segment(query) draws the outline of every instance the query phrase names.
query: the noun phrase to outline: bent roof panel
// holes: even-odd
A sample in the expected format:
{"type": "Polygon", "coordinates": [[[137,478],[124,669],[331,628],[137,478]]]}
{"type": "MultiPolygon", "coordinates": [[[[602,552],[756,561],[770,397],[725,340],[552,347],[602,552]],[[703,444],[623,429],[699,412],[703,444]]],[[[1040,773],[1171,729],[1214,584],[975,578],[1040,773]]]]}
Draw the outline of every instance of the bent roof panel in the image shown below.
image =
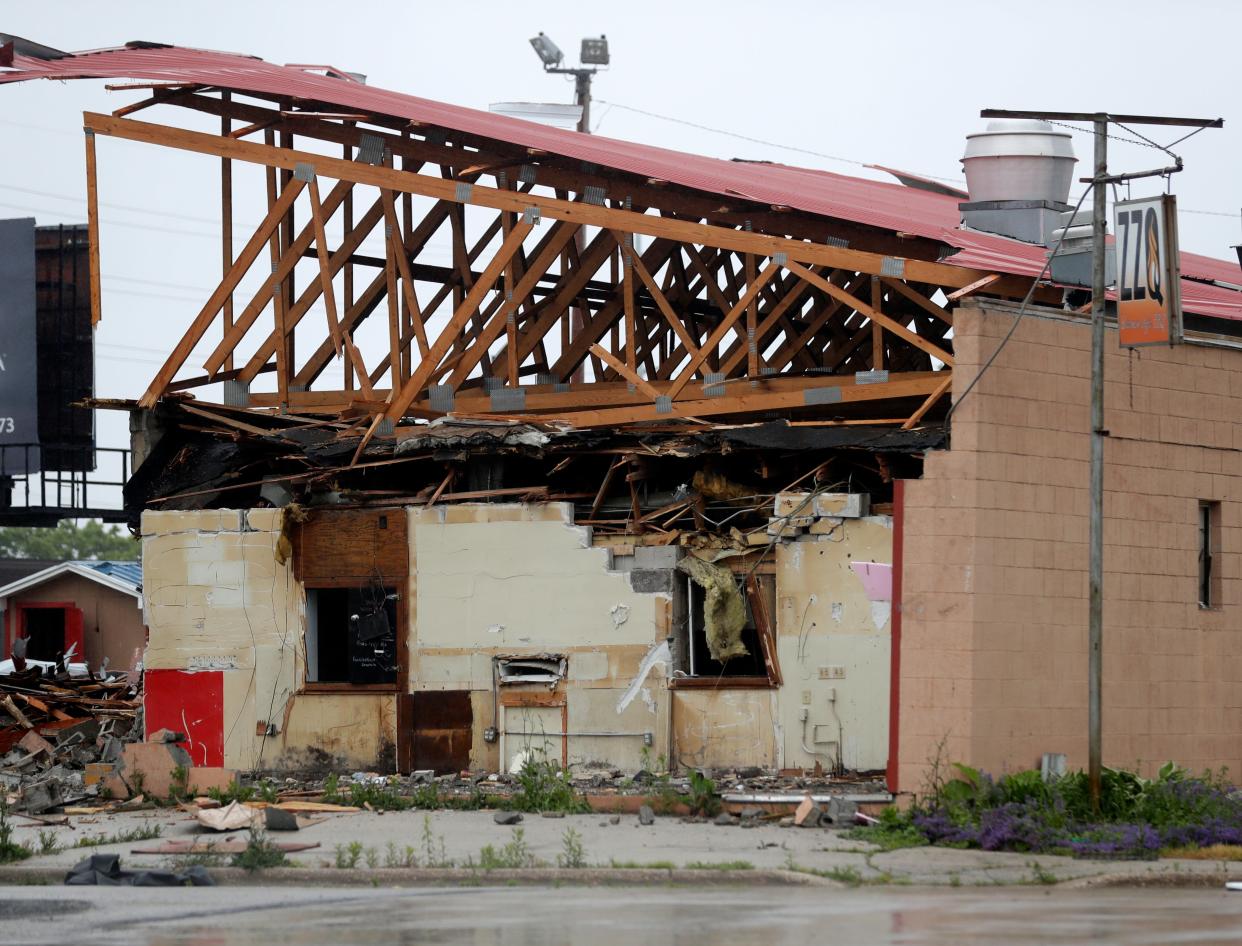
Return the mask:
{"type": "MultiPolygon", "coordinates": [[[[575,159],[720,195],[794,208],[801,211],[940,241],[961,251],[943,260],[948,264],[1034,277],[1044,265],[1045,249],[988,233],[959,229],[958,198],[902,185],[775,163],[724,160],[551,127],[503,115],[429,100],[311,71],[306,67],[282,66],[241,54],[143,43],[86,52],[50,60],[14,55],[11,69],[0,68],[0,84],[38,78],[61,79],[84,78],[131,79],[207,85],[263,95],[291,97],[415,121],[575,159]]],[[[1228,319],[1242,318],[1242,292],[1183,281],[1183,305],[1187,310],[1228,319]]],[[[1242,274],[1235,263],[1182,252],[1182,273],[1191,279],[1233,283],[1242,282],[1242,274]]]]}

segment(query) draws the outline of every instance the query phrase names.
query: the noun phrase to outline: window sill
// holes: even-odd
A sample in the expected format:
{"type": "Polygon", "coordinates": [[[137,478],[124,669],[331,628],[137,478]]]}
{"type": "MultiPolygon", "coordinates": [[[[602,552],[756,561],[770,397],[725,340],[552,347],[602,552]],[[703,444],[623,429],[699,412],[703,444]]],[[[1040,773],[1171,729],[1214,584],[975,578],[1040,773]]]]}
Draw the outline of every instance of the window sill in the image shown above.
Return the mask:
{"type": "Polygon", "coordinates": [[[310,682],[304,684],[300,692],[306,694],[361,694],[396,693],[400,692],[397,683],[369,684],[310,682]]]}
{"type": "Polygon", "coordinates": [[[743,689],[774,689],[778,686],[767,677],[744,677],[710,676],[708,677],[674,677],[669,682],[669,689],[724,689],[728,688],[743,689]]]}

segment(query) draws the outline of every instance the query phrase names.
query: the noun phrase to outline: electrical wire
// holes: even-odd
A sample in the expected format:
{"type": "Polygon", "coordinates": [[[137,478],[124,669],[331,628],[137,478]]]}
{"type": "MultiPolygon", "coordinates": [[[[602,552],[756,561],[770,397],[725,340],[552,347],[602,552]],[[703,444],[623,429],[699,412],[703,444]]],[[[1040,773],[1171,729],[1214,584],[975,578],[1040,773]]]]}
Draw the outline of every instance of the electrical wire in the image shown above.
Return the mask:
{"type": "Polygon", "coordinates": [[[1027,309],[1036,289],[1048,271],[1052,260],[1064,241],[1066,234],[1081,208],[1087,194],[1093,189],[1088,187],[1079,198],[1066,225],[1061,228],[1061,235],[1049,253],[1042,268],[1031,284],[1019,307],[1018,313],[1008,331],[991,355],[979,370],[958,399],[950,407],[945,418],[946,426],[956,410],[963,403],[1009,342],[1026,313],[1027,309]]]}

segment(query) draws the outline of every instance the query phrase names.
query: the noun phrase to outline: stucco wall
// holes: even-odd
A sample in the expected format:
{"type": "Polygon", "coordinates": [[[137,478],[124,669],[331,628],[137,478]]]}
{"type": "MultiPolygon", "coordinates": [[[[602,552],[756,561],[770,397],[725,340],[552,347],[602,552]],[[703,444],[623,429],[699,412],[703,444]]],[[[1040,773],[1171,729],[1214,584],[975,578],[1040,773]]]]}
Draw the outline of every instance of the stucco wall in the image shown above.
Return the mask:
{"type": "Polygon", "coordinates": [[[776,545],[778,654],[784,682],[777,699],[777,716],[783,751],[780,767],[811,768],[818,762],[829,769],[840,741],[844,766],[852,770],[883,770],[888,760],[891,615],[892,522],[888,516],[841,520],[833,535],[807,536],[776,545]],[[804,724],[800,717],[805,707],[808,717],[804,724]]]}
{"type": "MultiPolygon", "coordinates": [[[[474,736],[471,764],[492,770],[500,764],[500,745],[482,742],[481,730],[492,723],[494,655],[565,654],[568,666],[564,689],[570,733],[627,733],[631,736],[569,736],[568,759],[572,763],[602,762],[625,767],[638,767],[644,746],[642,733],[652,733],[651,754],[667,754],[667,695],[664,660],[643,661],[667,636],[668,595],[634,592],[626,574],[610,570],[610,550],[591,547],[590,530],[572,525],[572,510],[568,504],[484,504],[410,508],[412,609],[409,645],[412,690],[473,690],[474,736]]],[[[510,722],[522,715],[509,710],[510,722]]]]}
{"type": "MultiPolygon", "coordinates": [[[[1067,752],[1071,767],[1086,766],[1089,325],[1032,311],[992,367],[953,416],[952,449],[928,455],[922,480],[906,483],[898,785],[904,790],[919,789],[940,743],[943,761],[965,761],[994,772],[1036,765],[1042,752],[1067,752]]],[[[1242,468],[1242,352],[1197,346],[1121,351],[1112,328],[1106,334],[1105,557],[1103,743],[1105,764],[1152,770],[1168,758],[1195,768],[1242,765],[1242,628],[1239,622],[1241,512],[1236,501],[1242,468]],[[1197,606],[1199,500],[1221,502],[1220,607],[1209,611],[1197,606]]],[[[1013,323],[1013,309],[961,307],[955,317],[955,401],[1013,323]]]]}

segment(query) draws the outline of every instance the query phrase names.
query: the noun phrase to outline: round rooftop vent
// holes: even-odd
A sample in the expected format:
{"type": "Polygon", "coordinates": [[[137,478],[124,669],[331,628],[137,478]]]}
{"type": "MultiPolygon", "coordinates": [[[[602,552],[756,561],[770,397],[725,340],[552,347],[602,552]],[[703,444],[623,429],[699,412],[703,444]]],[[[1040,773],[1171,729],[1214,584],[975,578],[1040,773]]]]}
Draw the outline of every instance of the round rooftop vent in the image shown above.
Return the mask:
{"type": "Polygon", "coordinates": [[[989,122],[985,131],[968,135],[963,162],[970,201],[1046,201],[1056,204],[1066,204],[1076,161],[1069,132],[1058,130],[1046,121],[1019,119],[998,119],[989,122]]]}

